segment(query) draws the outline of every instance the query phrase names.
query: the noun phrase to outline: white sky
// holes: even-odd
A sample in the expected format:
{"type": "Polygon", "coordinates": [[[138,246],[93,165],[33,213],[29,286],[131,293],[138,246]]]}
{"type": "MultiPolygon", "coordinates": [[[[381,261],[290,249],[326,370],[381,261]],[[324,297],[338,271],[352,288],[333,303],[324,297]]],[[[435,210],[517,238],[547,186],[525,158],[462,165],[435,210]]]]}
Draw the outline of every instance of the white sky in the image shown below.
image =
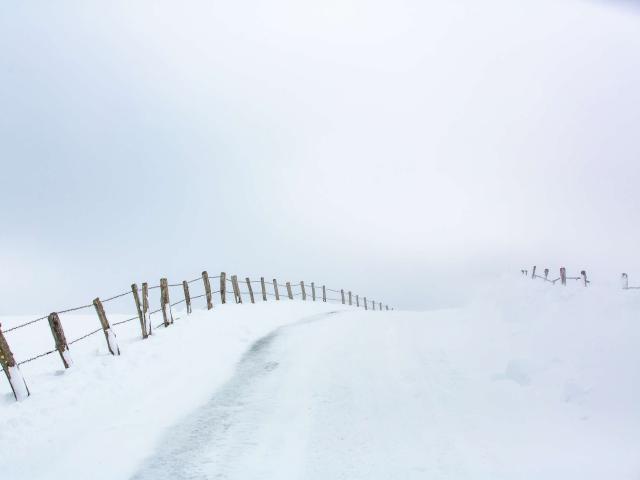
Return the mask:
{"type": "Polygon", "coordinates": [[[48,312],[128,289],[131,281],[154,281],[165,275],[176,281],[196,276],[202,270],[322,282],[348,288],[401,307],[426,308],[460,301],[459,288],[526,266],[587,268],[598,281],[614,281],[623,269],[640,280],[639,232],[640,182],[640,16],[631,2],[542,1],[295,1],[229,2],[38,2],[6,4],[0,17],[0,289],[0,313],[48,312]]]}

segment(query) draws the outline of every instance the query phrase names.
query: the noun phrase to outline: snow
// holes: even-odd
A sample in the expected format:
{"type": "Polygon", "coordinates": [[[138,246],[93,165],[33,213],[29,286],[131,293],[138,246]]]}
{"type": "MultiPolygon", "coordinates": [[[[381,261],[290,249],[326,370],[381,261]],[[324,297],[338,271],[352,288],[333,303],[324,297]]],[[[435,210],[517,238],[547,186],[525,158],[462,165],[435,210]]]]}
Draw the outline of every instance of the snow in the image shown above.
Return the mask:
{"type": "MultiPolygon", "coordinates": [[[[116,326],[122,356],[110,356],[102,333],[69,346],[76,364],[65,372],[56,353],[20,367],[32,394],[25,402],[15,402],[7,382],[1,382],[0,419],[0,470],[5,479],[99,478],[267,478],[290,479],[364,478],[621,479],[636,479],[640,474],[640,366],[638,313],[640,309],[640,292],[571,283],[565,288],[518,277],[494,283],[478,292],[475,301],[457,308],[420,312],[363,310],[341,305],[282,300],[239,305],[216,305],[212,311],[174,312],[175,323],[142,341],[138,320],[116,326]]],[[[17,359],[53,347],[45,324],[8,333],[7,338],[17,359]],[[25,339],[33,343],[34,353],[24,349],[25,339]]],[[[68,340],[99,325],[93,315],[66,315],[61,318],[68,340]]],[[[4,318],[5,329],[23,319],[4,318]]],[[[112,324],[125,317],[107,313],[112,324]]]]}

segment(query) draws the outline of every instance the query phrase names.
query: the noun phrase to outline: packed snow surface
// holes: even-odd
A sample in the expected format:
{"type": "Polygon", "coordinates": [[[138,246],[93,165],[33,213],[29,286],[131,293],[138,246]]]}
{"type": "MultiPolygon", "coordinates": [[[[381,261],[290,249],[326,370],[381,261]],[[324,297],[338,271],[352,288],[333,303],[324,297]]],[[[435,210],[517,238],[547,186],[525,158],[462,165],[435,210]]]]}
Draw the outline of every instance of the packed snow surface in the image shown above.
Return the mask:
{"type": "MultiPolygon", "coordinates": [[[[374,312],[341,305],[296,301],[217,306],[211,311],[175,312],[175,324],[142,341],[136,321],[114,327],[122,355],[110,356],[102,332],[69,347],[75,365],[64,372],[59,358],[53,354],[20,367],[33,395],[16,403],[7,382],[3,382],[0,403],[0,476],[7,479],[180,479],[184,478],[279,479],[638,479],[640,474],[640,292],[572,285],[562,288],[519,278],[484,289],[475,302],[456,308],[418,312],[374,312]]],[[[52,348],[47,322],[29,332],[7,337],[19,361],[31,353],[23,345],[52,348]]],[[[68,315],[61,319],[67,330],[97,327],[98,320],[91,315],[68,315]]],[[[23,320],[4,318],[4,329],[23,320]]]]}

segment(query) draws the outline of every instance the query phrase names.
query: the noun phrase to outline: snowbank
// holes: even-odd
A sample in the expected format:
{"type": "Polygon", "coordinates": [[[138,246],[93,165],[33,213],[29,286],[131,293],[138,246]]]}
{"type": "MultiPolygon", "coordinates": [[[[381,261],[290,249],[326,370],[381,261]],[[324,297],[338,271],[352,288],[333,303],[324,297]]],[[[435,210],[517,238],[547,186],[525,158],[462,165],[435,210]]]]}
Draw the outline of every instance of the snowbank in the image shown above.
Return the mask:
{"type": "MultiPolygon", "coordinates": [[[[637,479],[640,472],[640,291],[570,285],[565,288],[513,277],[482,290],[471,304],[459,308],[421,312],[350,312],[349,307],[297,301],[236,306],[229,305],[180,317],[170,329],[158,329],[150,340],[139,340],[135,321],[115,329],[123,356],[109,356],[102,333],[71,347],[75,367],[64,372],[55,354],[22,367],[33,396],[21,403],[14,402],[6,381],[0,382],[3,394],[0,410],[0,471],[5,479],[62,478],[128,479],[140,464],[168,438],[162,434],[207,400],[230,378],[238,361],[253,342],[276,328],[322,312],[347,310],[332,321],[345,327],[339,336],[328,322],[315,340],[339,345],[334,351],[347,352],[359,359],[376,358],[388,337],[398,350],[417,357],[418,370],[396,372],[408,395],[413,391],[426,396],[419,412],[406,412],[407,417],[428,418],[434,444],[453,453],[429,471],[432,479],[475,478],[533,479],[548,478],[637,479]],[[365,329],[372,334],[357,335],[365,329]]],[[[94,316],[62,319],[72,330],[74,322],[97,324],[94,316]]],[[[343,376],[364,383],[355,363],[343,376]]],[[[402,429],[380,431],[380,435],[403,435],[402,429]]],[[[376,417],[370,416],[371,431],[375,433],[376,417]]],[[[44,349],[51,348],[51,339],[42,340],[44,349]]],[[[324,349],[316,345],[314,355],[321,355],[324,349]]]]}

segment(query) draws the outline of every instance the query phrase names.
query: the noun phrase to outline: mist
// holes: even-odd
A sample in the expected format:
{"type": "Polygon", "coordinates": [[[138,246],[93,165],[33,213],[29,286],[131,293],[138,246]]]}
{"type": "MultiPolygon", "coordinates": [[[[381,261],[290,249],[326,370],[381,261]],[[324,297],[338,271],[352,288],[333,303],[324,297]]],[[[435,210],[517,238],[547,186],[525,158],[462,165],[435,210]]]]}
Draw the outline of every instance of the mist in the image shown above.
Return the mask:
{"type": "Polygon", "coordinates": [[[428,309],[466,302],[474,286],[529,266],[588,270],[594,283],[616,281],[621,271],[640,277],[638,254],[640,155],[640,15],[618,3],[563,0],[462,2],[379,1],[273,2],[112,2],[105,4],[74,2],[34,2],[5,4],[0,20],[0,228],[0,314],[49,312],[126,290],[132,282],[193,279],[203,270],[295,281],[304,280],[349,289],[402,309],[428,309]]]}

